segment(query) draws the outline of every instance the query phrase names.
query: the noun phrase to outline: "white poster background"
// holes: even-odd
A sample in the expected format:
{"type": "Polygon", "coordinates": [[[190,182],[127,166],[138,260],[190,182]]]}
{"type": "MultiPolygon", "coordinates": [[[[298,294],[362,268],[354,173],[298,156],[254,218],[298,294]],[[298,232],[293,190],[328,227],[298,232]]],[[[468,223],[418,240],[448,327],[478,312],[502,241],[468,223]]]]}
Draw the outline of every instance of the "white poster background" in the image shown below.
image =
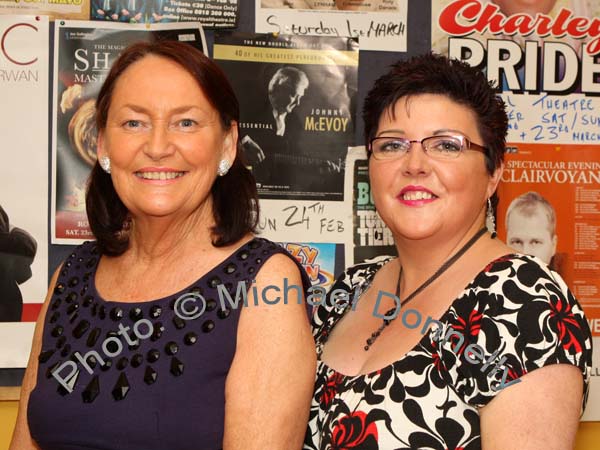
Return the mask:
{"type": "MultiPolygon", "coordinates": [[[[0,150],[3,162],[0,166],[0,203],[9,217],[10,225],[23,229],[33,236],[37,242],[37,252],[31,268],[33,276],[20,286],[24,303],[43,303],[48,287],[48,237],[47,233],[48,197],[48,122],[49,20],[46,16],[0,15],[0,35],[3,44],[0,53],[0,133],[3,141],[0,150]]],[[[29,355],[34,322],[28,322],[0,323],[0,367],[25,367],[29,355]]]]}
{"type": "Polygon", "coordinates": [[[255,32],[260,33],[274,33],[339,37],[355,37],[359,39],[359,45],[361,50],[404,52],[407,50],[407,0],[369,0],[373,5],[371,10],[349,11],[337,10],[334,5],[329,9],[317,9],[313,4],[319,5],[329,3],[334,4],[333,0],[325,1],[311,1],[295,2],[300,6],[282,6],[288,2],[267,0],[256,0],[256,15],[255,32]],[[313,7],[315,9],[300,9],[313,7]]]}

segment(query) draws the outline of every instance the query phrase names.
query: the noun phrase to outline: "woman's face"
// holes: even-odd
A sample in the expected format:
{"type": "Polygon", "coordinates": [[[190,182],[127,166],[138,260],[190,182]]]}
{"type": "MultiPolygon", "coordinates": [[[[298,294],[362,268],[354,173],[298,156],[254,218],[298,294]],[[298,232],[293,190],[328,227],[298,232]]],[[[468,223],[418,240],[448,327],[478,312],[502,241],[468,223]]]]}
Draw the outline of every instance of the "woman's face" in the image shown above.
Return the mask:
{"type": "Polygon", "coordinates": [[[106,128],[98,134],[98,156],[107,155],[111,161],[111,177],[118,195],[134,217],[143,216],[179,216],[186,217],[206,202],[210,195],[210,190],[216,177],[219,161],[224,158],[233,163],[237,138],[237,124],[227,131],[223,130],[218,113],[210,104],[194,78],[185,69],[168,59],[155,56],[147,56],[128,67],[116,83],[108,113],[106,128]]]}
{"type": "MultiPolygon", "coordinates": [[[[395,160],[383,161],[370,157],[369,175],[374,199],[379,214],[397,238],[422,239],[432,237],[461,236],[478,223],[483,226],[486,201],[494,192],[501,172],[497,170],[493,177],[487,173],[483,152],[468,150],[449,160],[436,160],[429,157],[424,151],[420,143],[413,143],[408,153],[395,160]]],[[[413,96],[407,101],[404,97],[395,104],[393,117],[387,110],[381,115],[376,136],[390,136],[401,137],[411,140],[418,140],[435,135],[462,134],[474,143],[485,145],[477,129],[476,115],[470,108],[459,104],[442,95],[421,94],[413,96]]]]}

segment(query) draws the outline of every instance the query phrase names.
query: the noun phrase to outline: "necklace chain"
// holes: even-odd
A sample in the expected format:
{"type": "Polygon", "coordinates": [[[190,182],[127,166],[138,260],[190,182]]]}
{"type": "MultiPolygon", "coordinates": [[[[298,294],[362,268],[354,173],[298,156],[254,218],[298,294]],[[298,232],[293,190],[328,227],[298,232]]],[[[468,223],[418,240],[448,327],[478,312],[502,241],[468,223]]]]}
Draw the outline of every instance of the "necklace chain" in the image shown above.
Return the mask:
{"type": "MultiPolygon", "coordinates": [[[[451,257],[443,263],[437,271],[423,283],[418,287],[400,303],[400,308],[409,302],[444,273],[448,269],[470,248],[488,231],[485,227],[481,229],[451,257]]],[[[383,319],[383,322],[378,329],[371,334],[371,337],[366,340],[366,344],[363,350],[368,351],[375,341],[383,331],[397,316],[396,315],[390,319],[383,319]]],[[[402,272],[402,266],[400,268],[395,296],[399,299],[400,289],[400,283],[402,272]]],[[[385,314],[386,317],[393,313],[397,310],[396,305],[389,310],[385,314]]]]}

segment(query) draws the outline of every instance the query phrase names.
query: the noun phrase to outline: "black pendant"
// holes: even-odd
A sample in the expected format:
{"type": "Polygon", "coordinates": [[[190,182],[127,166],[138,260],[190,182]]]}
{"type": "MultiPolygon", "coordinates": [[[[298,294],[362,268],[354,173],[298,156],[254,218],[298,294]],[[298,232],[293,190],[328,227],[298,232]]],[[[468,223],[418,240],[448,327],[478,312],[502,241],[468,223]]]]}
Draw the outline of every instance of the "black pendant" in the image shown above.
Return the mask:
{"type": "Polygon", "coordinates": [[[157,379],[157,373],[152,367],[148,366],[147,366],[145,371],[144,378],[144,382],[149,385],[153,384],[157,379]]]}
{"type": "Polygon", "coordinates": [[[84,403],[91,403],[95,400],[99,393],[100,388],[99,383],[99,379],[98,375],[95,375],[88,384],[82,393],[82,398],[84,403]]]}
{"type": "Polygon", "coordinates": [[[171,372],[174,376],[178,376],[182,375],[184,370],[184,366],[182,362],[180,361],[175,357],[173,357],[171,361],[171,366],[170,370],[171,372]]]}

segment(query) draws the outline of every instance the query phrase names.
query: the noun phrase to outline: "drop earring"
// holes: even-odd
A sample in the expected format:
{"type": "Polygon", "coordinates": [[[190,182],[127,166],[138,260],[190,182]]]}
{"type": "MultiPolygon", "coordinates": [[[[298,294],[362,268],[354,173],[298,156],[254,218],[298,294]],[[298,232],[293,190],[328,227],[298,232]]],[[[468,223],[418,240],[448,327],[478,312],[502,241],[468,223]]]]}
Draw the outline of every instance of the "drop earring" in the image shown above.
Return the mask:
{"type": "Polygon", "coordinates": [[[496,230],[496,226],[494,214],[494,210],[492,206],[492,203],[490,198],[489,197],[487,201],[486,222],[486,226],[488,230],[491,234],[492,239],[494,239],[497,235],[496,230]]]}
{"type": "Polygon", "coordinates": [[[217,172],[218,176],[223,176],[227,174],[230,168],[230,164],[228,160],[224,159],[222,159],[219,163],[217,172]]]}
{"type": "Polygon", "coordinates": [[[105,156],[103,156],[99,159],[99,163],[101,167],[106,173],[110,174],[111,172],[111,165],[109,157],[105,156]]]}

